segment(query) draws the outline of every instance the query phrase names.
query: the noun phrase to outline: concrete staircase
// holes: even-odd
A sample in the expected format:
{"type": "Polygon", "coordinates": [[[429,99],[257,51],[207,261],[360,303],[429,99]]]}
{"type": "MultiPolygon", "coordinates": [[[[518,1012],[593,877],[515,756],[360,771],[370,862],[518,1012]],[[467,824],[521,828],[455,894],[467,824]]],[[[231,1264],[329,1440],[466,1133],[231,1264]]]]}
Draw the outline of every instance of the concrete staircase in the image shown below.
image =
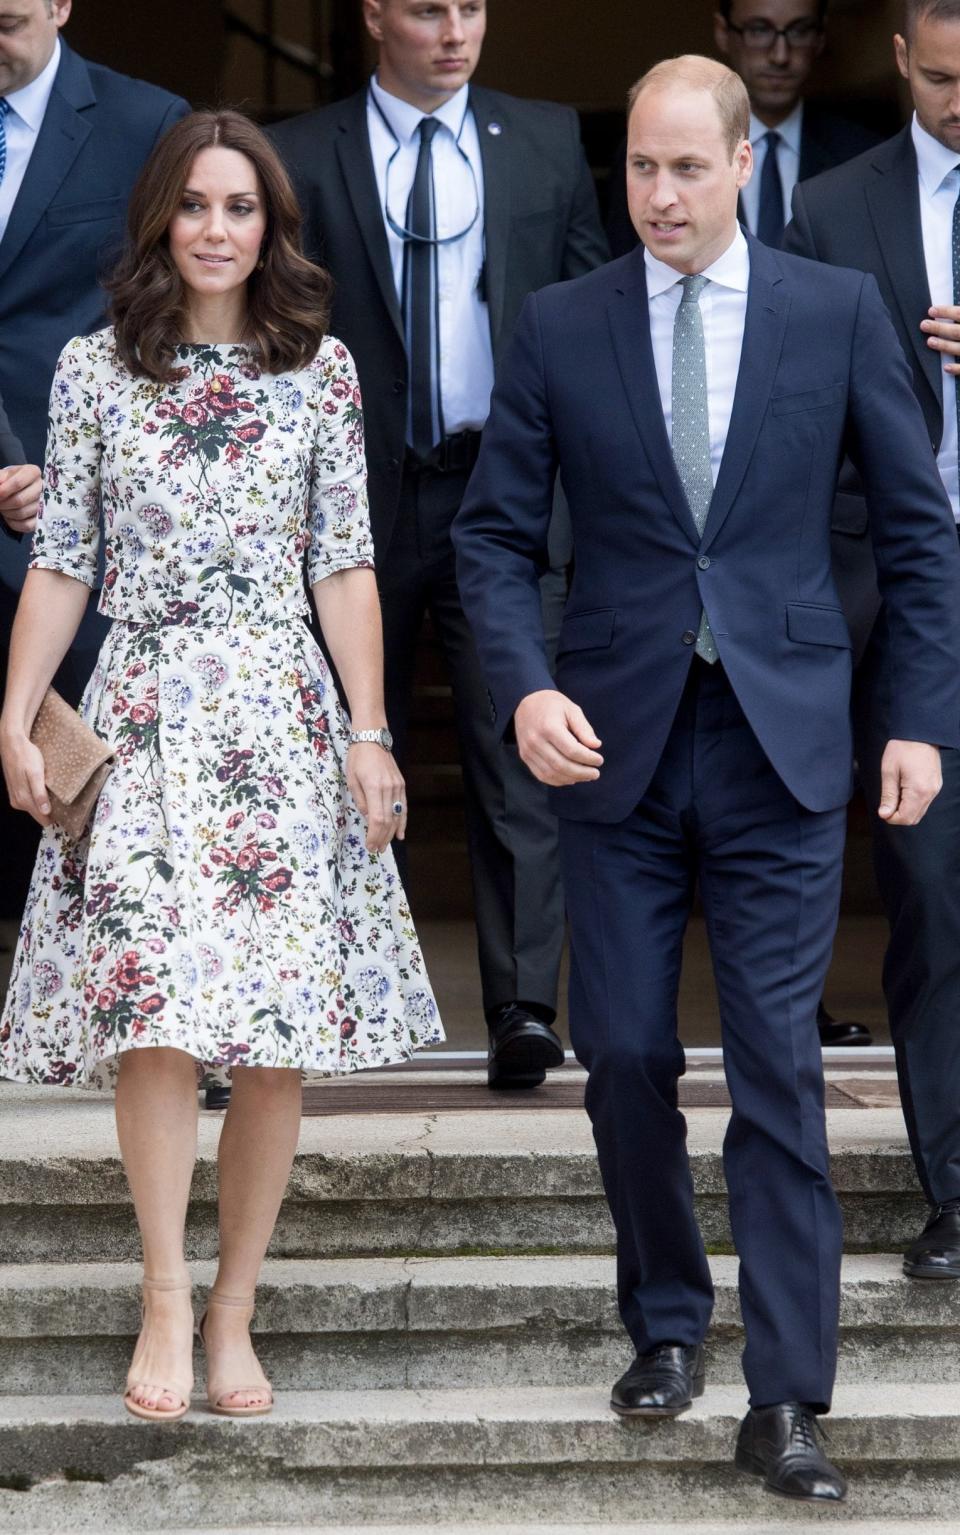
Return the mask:
{"type": "MultiPolygon", "coordinates": [[[[129,1419],[118,1398],[139,1318],[134,1232],[114,1142],[110,1100],[3,1087],[0,1097],[0,1531],[283,1530],[452,1532],[686,1530],[821,1528],[825,1516],[769,1497],[731,1468],[732,1442],[746,1403],[737,1360],[742,1340],[722,1194],[722,1110],[690,1114],[690,1149],[718,1292],[706,1397],[672,1424],[623,1423],[606,1408],[609,1383],[630,1359],[614,1306],[610,1227],[601,1198],[589,1128],[577,1112],[326,1117],[305,1121],[295,1173],[264,1279],[256,1321],[259,1351],[279,1396],[274,1416],[245,1423],[217,1419],[197,1406],[180,1425],[155,1427],[129,1419]]],[[[955,1288],[904,1281],[895,1249],[923,1218],[898,1118],[888,1111],[840,1110],[831,1115],[831,1136],[850,1239],[844,1273],[840,1383],[828,1429],[831,1451],[851,1475],[851,1499],[831,1520],[884,1535],[905,1526],[960,1531],[960,1296],[955,1288]]],[[[190,1232],[198,1301],[210,1280],[216,1119],[205,1118],[190,1232]]]]}

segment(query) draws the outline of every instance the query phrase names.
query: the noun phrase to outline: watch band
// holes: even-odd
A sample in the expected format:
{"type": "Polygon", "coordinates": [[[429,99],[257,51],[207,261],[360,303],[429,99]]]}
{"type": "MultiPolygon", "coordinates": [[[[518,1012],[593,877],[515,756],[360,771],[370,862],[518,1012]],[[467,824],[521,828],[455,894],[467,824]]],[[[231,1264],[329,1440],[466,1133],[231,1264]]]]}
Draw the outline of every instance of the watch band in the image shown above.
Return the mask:
{"type": "Polygon", "coordinates": [[[388,751],[392,749],[393,740],[389,730],[383,728],[355,731],[351,731],[349,737],[350,744],[370,743],[378,745],[388,751]]]}

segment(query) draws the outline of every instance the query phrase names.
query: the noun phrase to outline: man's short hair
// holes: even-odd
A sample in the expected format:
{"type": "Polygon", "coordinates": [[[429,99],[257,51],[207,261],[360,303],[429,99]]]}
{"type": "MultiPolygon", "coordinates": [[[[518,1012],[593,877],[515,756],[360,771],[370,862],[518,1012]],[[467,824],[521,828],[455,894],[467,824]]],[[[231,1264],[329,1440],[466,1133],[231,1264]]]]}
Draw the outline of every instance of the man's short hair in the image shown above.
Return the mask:
{"type": "MultiPolygon", "coordinates": [[[[732,11],[734,0],[718,0],[718,9],[720,13],[728,23],[731,19],[732,11]]],[[[818,20],[822,23],[825,19],[829,4],[829,0],[819,0],[818,7],[818,20]]]]}
{"type": "Polygon", "coordinates": [[[718,61],[697,55],[684,55],[657,63],[633,85],[628,95],[628,115],[632,112],[637,100],[650,87],[685,86],[706,91],[713,96],[721,119],[726,143],[732,160],[739,144],[749,137],[750,119],[750,102],[746,87],[737,73],[718,61]]]}
{"type": "Polygon", "coordinates": [[[905,0],[904,34],[909,42],[915,34],[916,24],[922,18],[929,18],[946,21],[960,21],[960,0],[905,0]]]}

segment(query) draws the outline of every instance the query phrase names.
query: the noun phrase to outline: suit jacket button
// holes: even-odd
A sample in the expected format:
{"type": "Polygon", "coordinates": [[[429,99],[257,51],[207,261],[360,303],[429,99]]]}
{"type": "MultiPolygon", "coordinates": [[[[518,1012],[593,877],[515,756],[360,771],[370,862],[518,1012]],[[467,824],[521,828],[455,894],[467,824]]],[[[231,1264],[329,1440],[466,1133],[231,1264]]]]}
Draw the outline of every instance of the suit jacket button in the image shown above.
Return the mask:
{"type": "Polygon", "coordinates": [[[682,643],[689,646],[696,644],[697,634],[691,630],[686,630],[682,636],[682,643]]]}
{"type": "Polygon", "coordinates": [[[710,557],[702,556],[697,560],[698,567],[701,571],[705,571],[709,569],[711,565],[710,557]]]}
{"type": "Polygon", "coordinates": [[[394,381],[393,388],[394,393],[398,395],[403,394],[406,390],[406,384],[404,380],[399,379],[394,381]]]}
{"type": "Polygon", "coordinates": [[[395,471],[400,468],[400,460],[395,457],[391,457],[387,462],[388,470],[395,471]]]}

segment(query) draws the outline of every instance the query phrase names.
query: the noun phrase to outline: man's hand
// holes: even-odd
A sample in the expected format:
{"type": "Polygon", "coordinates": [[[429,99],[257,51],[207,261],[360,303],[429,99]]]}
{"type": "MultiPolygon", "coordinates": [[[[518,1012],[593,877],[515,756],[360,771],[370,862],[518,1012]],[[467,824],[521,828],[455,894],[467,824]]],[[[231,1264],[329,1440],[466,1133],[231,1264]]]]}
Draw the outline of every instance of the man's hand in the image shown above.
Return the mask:
{"type": "Polygon", "coordinates": [[[14,533],[30,533],[35,529],[39,510],[42,481],[41,470],[35,465],[28,464],[0,469],[0,514],[14,533]]]}
{"type": "Polygon", "coordinates": [[[877,814],[890,825],[917,825],[942,787],[940,748],[920,742],[892,740],[886,745],[881,764],[881,802],[877,814]]]}
{"type": "Polygon", "coordinates": [[[597,751],[602,744],[579,707],[557,690],[540,690],[526,696],[517,707],[514,718],[516,736],[521,759],[540,782],[556,787],[597,780],[603,760],[597,751]]]}
{"type": "Polygon", "coordinates": [[[960,361],[953,361],[949,359],[960,359],[960,306],[950,305],[929,308],[928,317],[922,321],[920,327],[927,337],[927,345],[933,350],[939,351],[944,356],[944,371],[954,375],[960,375],[960,361]]]}

